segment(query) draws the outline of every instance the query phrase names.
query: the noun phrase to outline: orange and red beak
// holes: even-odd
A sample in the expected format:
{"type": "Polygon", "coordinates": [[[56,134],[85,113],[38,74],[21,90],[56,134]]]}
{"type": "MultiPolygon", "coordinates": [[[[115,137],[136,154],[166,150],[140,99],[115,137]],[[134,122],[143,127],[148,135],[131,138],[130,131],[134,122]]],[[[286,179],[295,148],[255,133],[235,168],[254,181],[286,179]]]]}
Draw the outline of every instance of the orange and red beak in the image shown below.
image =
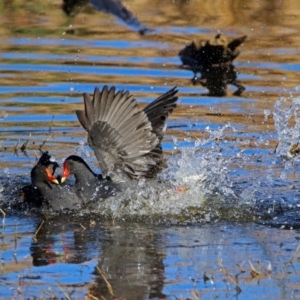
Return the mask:
{"type": "Polygon", "coordinates": [[[56,177],[52,175],[52,171],[48,168],[46,166],[46,170],[45,168],[47,175],[48,182],[49,181],[53,183],[58,184],[59,184],[59,183],[56,177]]]}
{"type": "Polygon", "coordinates": [[[61,179],[61,183],[62,183],[69,177],[70,173],[70,171],[68,167],[66,162],[64,162],[63,165],[63,173],[61,179]]]}

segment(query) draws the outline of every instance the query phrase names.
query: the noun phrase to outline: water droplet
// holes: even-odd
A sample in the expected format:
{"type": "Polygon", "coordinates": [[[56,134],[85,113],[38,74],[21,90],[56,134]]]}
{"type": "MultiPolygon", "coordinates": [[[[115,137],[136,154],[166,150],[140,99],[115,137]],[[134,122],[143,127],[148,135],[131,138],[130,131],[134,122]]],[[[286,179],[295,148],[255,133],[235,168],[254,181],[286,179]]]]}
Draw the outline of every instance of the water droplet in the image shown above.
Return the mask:
{"type": "Polygon", "coordinates": [[[268,109],[265,109],[264,112],[264,121],[267,121],[268,117],[271,113],[272,112],[268,109]]]}

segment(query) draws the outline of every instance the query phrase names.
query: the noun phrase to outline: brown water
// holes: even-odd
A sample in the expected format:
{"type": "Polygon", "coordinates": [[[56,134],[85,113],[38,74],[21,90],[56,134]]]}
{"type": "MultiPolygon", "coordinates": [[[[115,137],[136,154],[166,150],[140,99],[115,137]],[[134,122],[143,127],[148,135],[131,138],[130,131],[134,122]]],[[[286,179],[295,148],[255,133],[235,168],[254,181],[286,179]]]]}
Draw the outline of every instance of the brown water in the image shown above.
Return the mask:
{"type": "Polygon", "coordinates": [[[144,35],[111,15],[95,11],[87,5],[72,18],[66,16],[62,10],[60,1],[0,1],[0,125],[0,173],[2,198],[10,202],[18,187],[30,181],[30,171],[40,153],[38,149],[47,150],[60,162],[69,155],[76,153],[84,156],[97,169],[93,154],[86,144],[86,134],[77,121],[74,110],[82,107],[82,92],[92,93],[95,86],[114,85],[119,89],[129,89],[143,106],[176,84],[181,103],[170,118],[163,146],[169,157],[169,171],[162,175],[171,179],[175,187],[189,177],[188,190],[181,194],[175,192],[145,195],[137,193],[125,208],[121,198],[104,204],[98,214],[56,218],[47,220],[18,213],[9,212],[3,221],[1,250],[1,279],[0,297],[4,299],[46,298],[91,299],[123,299],[279,299],[300,299],[298,272],[299,268],[299,158],[286,158],[292,144],[299,143],[299,98],[300,66],[298,60],[300,49],[299,26],[300,2],[295,0],[279,1],[163,1],[134,0],[126,2],[127,7],[152,31],[144,35]],[[206,88],[191,84],[192,72],[180,69],[179,51],[193,39],[208,40],[219,30],[230,39],[247,34],[247,41],[240,47],[241,53],[234,62],[239,80],[246,88],[241,97],[233,96],[236,87],[228,85],[227,97],[208,97],[206,88]],[[203,180],[192,182],[195,175],[200,176],[203,180]],[[25,153],[20,147],[28,140],[25,153]]]}

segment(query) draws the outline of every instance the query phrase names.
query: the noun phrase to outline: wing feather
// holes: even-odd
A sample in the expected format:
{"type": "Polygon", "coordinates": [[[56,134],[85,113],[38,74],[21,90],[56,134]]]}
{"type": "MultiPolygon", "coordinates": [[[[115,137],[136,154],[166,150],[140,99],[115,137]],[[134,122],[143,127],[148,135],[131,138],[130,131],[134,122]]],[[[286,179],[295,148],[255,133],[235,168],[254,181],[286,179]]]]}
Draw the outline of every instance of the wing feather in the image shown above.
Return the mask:
{"type": "Polygon", "coordinates": [[[95,121],[99,119],[99,115],[101,110],[100,101],[95,100],[98,99],[100,96],[100,92],[99,88],[96,87],[94,91],[93,100],[94,112],[95,118],[94,122],[95,121]]]}
{"type": "Polygon", "coordinates": [[[174,95],[179,91],[174,87],[164,94],[159,97],[144,108],[144,112],[146,113],[149,120],[153,128],[153,131],[159,139],[161,141],[162,141],[164,134],[165,123],[168,117],[173,111],[176,108],[178,97],[174,95]]]}
{"type": "MultiPolygon", "coordinates": [[[[104,114],[105,109],[108,96],[108,86],[105,85],[102,90],[100,94],[100,99],[95,98],[94,100],[100,102],[100,111],[98,112],[99,116],[98,115],[98,120],[103,120],[104,114]]],[[[94,94],[95,96],[95,93],[94,94]]]]}
{"type": "Polygon", "coordinates": [[[89,144],[94,151],[103,174],[108,174],[121,172],[130,178],[145,177],[153,177],[162,166],[164,161],[160,143],[163,137],[165,122],[176,106],[177,97],[174,95],[178,92],[175,87],[152,102],[143,110],[139,110],[137,103],[133,96],[127,91],[119,91],[116,93],[115,87],[109,88],[105,85],[102,90],[95,88],[94,94],[92,99],[86,92],[84,95],[84,111],[78,109],[76,113],[79,121],[88,133],[88,140],[89,144]]]}

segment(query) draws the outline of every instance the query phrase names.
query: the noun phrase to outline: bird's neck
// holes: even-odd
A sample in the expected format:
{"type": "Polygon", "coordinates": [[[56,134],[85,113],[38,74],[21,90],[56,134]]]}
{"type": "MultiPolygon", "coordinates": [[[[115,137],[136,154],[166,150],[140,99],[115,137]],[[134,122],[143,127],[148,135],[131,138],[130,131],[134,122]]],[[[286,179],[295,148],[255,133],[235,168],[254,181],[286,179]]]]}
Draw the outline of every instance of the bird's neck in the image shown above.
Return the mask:
{"type": "Polygon", "coordinates": [[[84,172],[78,172],[77,174],[73,174],[75,175],[76,184],[85,185],[87,185],[95,180],[96,176],[93,172],[89,170],[85,170],[84,172]]]}

